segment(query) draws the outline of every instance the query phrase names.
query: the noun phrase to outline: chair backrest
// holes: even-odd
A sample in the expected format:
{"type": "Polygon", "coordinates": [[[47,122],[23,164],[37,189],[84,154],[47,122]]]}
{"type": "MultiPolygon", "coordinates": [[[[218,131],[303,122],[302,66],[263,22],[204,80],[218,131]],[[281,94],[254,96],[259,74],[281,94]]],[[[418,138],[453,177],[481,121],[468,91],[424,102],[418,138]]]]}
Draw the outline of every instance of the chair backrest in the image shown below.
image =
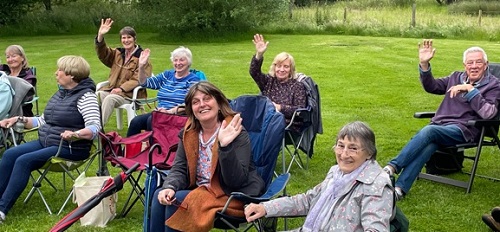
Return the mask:
{"type": "Polygon", "coordinates": [[[196,75],[200,78],[201,82],[202,81],[208,80],[207,79],[203,71],[194,69],[190,69],[190,72],[196,75]]]}
{"type": "Polygon", "coordinates": [[[284,115],[276,111],[274,105],[267,97],[259,95],[243,95],[229,102],[233,110],[240,113],[243,120],[242,123],[244,127],[249,134],[252,146],[253,159],[258,172],[265,182],[267,187],[271,182],[274,174],[274,170],[281,146],[282,139],[284,134],[285,122],[284,115]]]}
{"type": "Polygon", "coordinates": [[[33,86],[25,80],[21,78],[13,77],[7,77],[7,78],[15,94],[12,99],[12,104],[9,111],[9,116],[19,116],[23,114],[22,109],[23,104],[31,100],[35,94],[35,91],[33,86]]]}
{"type": "Polygon", "coordinates": [[[37,70],[35,66],[32,66],[30,69],[32,73],[35,78],[33,78],[32,83],[34,84],[32,84],[34,88],[34,94],[33,98],[35,99],[31,100],[35,102],[35,111],[36,111],[34,115],[36,116],[40,116],[39,108],[38,99],[39,98],[36,90],[36,85],[37,81],[36,77],[37,73],[37,70]]]}
{"type": "Polygon", "coordinates": [[[318,85],[314,82],[312,78],[302,73],[297,73],[297,80],[305,85],[307,96],[307,108],[311,111],[310,118],[310,127],[306,128],[304,132],[304,138],[299,146],[303,151],[312,156],[313,152],[313,147],[315,138],[317,134],[323,134],[321,111],[321,106],[319,89],[318,85]]]}
{"type": "Polygon", "coordinates": [[[176,150],[172,150],[174,146],[176,147],[179,141],[179,137],[178,137],[180,130],[184,127],[186,123],[188,118],[185,116],[174,115],[160,112],[155,110],[152,114],[153,143],[159,143],[162,149],[162,154],[153,153],[152,165],[165,164],[171,167],[175,158],[175,155],[173,155],[176,150]]]}
{"type": "MultiPolygon", "coordinates": [[[[488,68],[488,72],[494,76],[500,79],[500,63],[489,63],[488,68]]],[[[491,130],[486,130],[485,132],[485,136],[492,138],[495,137],[495,136],[491,130]]],[[[500,103],[498,103],[499,105],[497,114],[494,119],[498,120],[499,118],[500,120],[500,103]]],[[[499,130],[499,126],[496,126],[494,131],[498,132],[499,130]]]]}
{"type": "Polygon", "coordinates": [[[9,81],[10,77],[8,77],[6,73],[2,72],[0,72],[0,100],[2,104],[0,108],[0,120],[5,118],[9,118],[11,109],[13,99],[15,92],[12,87],[9,81]]]}

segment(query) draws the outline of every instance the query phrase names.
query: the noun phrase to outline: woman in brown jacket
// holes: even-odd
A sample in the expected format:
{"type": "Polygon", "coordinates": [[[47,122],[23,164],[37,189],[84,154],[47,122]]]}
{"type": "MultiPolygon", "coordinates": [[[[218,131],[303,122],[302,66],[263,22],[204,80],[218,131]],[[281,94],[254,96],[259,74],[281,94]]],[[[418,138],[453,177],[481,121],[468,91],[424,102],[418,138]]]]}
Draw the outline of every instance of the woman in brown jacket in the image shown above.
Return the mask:
{"type": "MultiPolygon", "coordinates": [[[[107,46],[104,40],[104,35],[109,32],[113,23],[112,19],[109,18],[101,20],[101,24],[95,42],[96,49],[98,57],[103,64],[111,69],[108,80],[110,85],[102,87],[98,90],[97,94],[100,98],[103,126],[107,123],[114,109],[119,106],[128,102],[127,98],[132,98],[134,88],[139,85],[138,76],[138,60],[143,49],[136,43],[136,33],[133,28],[127,26],[121,29],[119,34],[121,39],[122,48],[111,48],[107,46]]],[[[149,61],[145,68],[147,75],[151,76],[152,67],[149,61]]],[[[146,92],[145,90],[139,93],[139,97],[146,97],[146,92]]]]}
{"type": "MultiPolygon", "coordinates": [[[[179,133],[181,137],[173,166],[165,180],[163,187],[157,190],[153,199],[151,213],[150,231],[208,231],[212,228],[216,212],[222,210],[231,192],[242,192],[249,195],[256,196],[262,194],[264,190],[264,182],[258,174],[253,163],[249,136],[243,127],[240,115],[231,110],[227,99],[219,89],[208,82],[203,81],[192,85],[185,98],[186,112],[189,118],[184,130],[179,133]]],[[[233,200],[228,209],[228,214],[243,217],[243,203],[233,200]]]]}

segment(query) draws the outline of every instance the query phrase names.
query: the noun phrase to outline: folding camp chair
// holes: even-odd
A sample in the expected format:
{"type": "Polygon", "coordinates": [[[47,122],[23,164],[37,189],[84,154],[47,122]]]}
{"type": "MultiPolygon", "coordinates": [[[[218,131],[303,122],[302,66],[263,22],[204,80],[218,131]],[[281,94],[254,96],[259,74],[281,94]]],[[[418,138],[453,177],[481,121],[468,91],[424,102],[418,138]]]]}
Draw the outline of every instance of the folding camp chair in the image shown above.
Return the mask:
{"type": "MultiPolygon", "coordinates": [[[[500,181],[500,179],[478,175],[476,172],[483,146],[497,146],[500,150],[500,143],[498,135],[498,132],[500,124],[500,108],[497,116],[492,119],[488,119],[472,120],[468,122],[469,125],[477,127],[480,131],[480,136],[477,141],[462,144],[458,144],[454,146],[441,148],[433,155],[438,155],[442,153],[454,155],[462,153],[468,149],[474,148],[476,151],[474,155],[465,155],[463,157],[474,161],[473,162],[470,173],[466,173],[470,175],[468,181],[462,181],[442,176],[425,173],[420,173],[419,178],[425,179],[464,188],[466,189],[466,193],[470,193],[472,188],[473,182],[476,175],[482,177],[493,180],[500,181]]],[[[500,63],[489,63],[488,73],[489,72],[498,78],[500,78],[500,63]]],[[[434,112],[423,112],[421,113],[415,113],[414,117],[419,118],[430,118],[434,116],[434,112]]]]}
{"type": "MultiPolygon", "coordinates": [[[[95,158],[97,157],[97,153],[91,154],[88,158],[84,160],[76,161],[60,158],[59,155],[62,147],[64,143],[64,139],[60,139],[59,148],[56,154],[47,161],[42,168],[36,170],[39,175],[37,179],[32,175],[30,176],[33,182],[32,187],[24,201],[25,205],[29,201],[35,192],[36,191],[40,196],[46,208],[51,215],[52,211],[41,190],[42,182],[45,181],[56,191],[59,191],[54,184],[46,177],[49,172],[57,172],[63,174],[63,191],[66,191],[66,175],[70,177],[73,183],[79,175],[83,172],[87,171],[90,166],[95,158]],[[77,175],[71,174],[76,171],[77,175]],[[78,169],[83,166],[84,168],[81,170],[78,169]]],[[[58,215],[60,214],[73,195],[73,190],[71,190],[68,195],[63,204],[58,211],[58,215]]]]}
{"type": "Polygon", "coordinates": [[[148,167],[155,166],[160,166],[165,169],[171,166],[175,157],[175,153],[169,153],[173,147],[177,145],[179,139],[178,135],[179,131],[183,128],[187,120],[187,117],[154,111],[152,114],[152,121],[153,131],[141,133],[127,138],[116,138],[117,133],[115,132],[115,139],[113,139],[112,133],[100,134],[104,156],[112,165],[120,168],[125,171],[137,163],[142,164],[136,169],[137,175],[131,175],[129,179],[132,186],[132,190],[120,214],[123,218],[139,200],[146,206],[146,202],[144,197],[145,191],[140,182],[140,179],[148,167]],[[151,142],[152,146],[149,146],[136,152],[132,152],[130,148],[137,144],[147,143],[151,142]],[[159,145],[160,149],[155,149],[159,145]]]}
{"type": "MultiPolygon", "coordinates": [[[[240,224],[246,224],[246,219],[230,216],[226,214],[226,210],[232,200],[236,199],[246,204],[251,203],[257,203],[268,200],[276,196],[283,191],[290,177],[289,173],[283,174],[272,180],[277,158],[278,157],[285,126],[284,118],[283,114],[276,112],[274,105],[266,96],[241,96],[229,102],[231,106],[235,111],[240,113],[243,120],[242,124],[249,134],[252,146],[253,159],[258,172],[266,184],[266,193],[261,196],[255,197],[249,196],[242,193],[232,193],[228,200],[224,209],[216,214],[215,218],[214,227],[221,229],[231,229],[237,231],[240,224]]],[[[260,226],[256,223],[251,225],[245,231],[254,226],[260,226]]]]}
{"type": "Polygon", "coordinates": [[[309,159],[312,158],[313,152],[314,142],[317,134],[323,134],[320,104],[320,98],[318,85],[311,78],[299,72],[296,79],[305,85],[307,93],[307,107],[298,109],[294,113],[289,124],[286,127],[282,143],[282,166],[283,173],[288,173],[295,162],[301,169],[307,169],[309,165],[309,159]],[[286,154],[290,155],[291,159],[287,168],[286,163],[286,154]],[[303,159],[307,160],[305,166],[304,164],[303,159]],[[304,153],[303,157],[300,153],[304,153]]]}
{"type": "MultiPolygon", "coordinates": [[[[134,117],[137,116],[137,111],[141,110],[144,114],[144,106],[151,104],[153,104],[158,100],[157,97],[147,98],[138,98],[138,94],[143,91],[146,91],[146,87],[138,86],[133,90],[133,97],[128,99],[131,102],[120,105],[122,106],[117,107],[115,111],[116,115],[117,125],[117,129],[120,130],[123,128],[122,117],[122,110],[125,110],[127,113],[127,125],[129,125],[134,117]]],[[[194,69],[190,69],[190,72],[198,76],[202,80],[206,80],[206,76],[202,71],[194,69]]],[[[98,91],[101,87],[109,85],[109,81],[104,81],[97,84],[96,88],[98,91]]]]}
{"type": "MultiPolygon", "coordinates": [[[[34,87],[22,78],[8,76],[7,78],[15,94],[12,99],[12,103],[7,117],[19,116],[23,115],[22,107],[26,104],[33,101],[35,95],[35,91],[34,87]]],[[[6,129],[1,129],[2,133],[1,135],[3,147],[6,149],[13,146],[18,146],[16,145],[24,141],[24,133],[29,132],[23,128],[18,128],[20,129],[14,131],[6,129]]]]}
{"type": "Polygon", "coordinates": [[[36,85],[37,81],[36,80],[37,70],[35,66],[32,66],[30,69],[32,73],[35,77],[33,80],[34,94],[30,100],[26,102],[22,105],[35,104],[35,111],[34,116],[40,116],[39,108],[39,104],[38,102],[39,98],[36,89],[36,85]]]}

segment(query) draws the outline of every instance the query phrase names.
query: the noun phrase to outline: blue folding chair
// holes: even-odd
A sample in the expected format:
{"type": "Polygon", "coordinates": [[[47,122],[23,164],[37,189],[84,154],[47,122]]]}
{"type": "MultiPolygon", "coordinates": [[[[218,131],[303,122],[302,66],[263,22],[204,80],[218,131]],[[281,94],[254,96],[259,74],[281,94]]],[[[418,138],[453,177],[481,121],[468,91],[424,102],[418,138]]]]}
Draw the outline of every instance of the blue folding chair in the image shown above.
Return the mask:
{"type": "MultiPolygon", "coordinates": [[[[267,201],[281,193],[284,189],[290,177],[290,173],[282,174],[273,180],[275,167],[285,130],[285,120],[283,114],[276,111],[274,105],[267,97],[263,96],[245,95],[232,100],[230,104],[233,110],[240,113],[243,120],[242,124],[249,134],[252,146],[253,159],[258,172],[266,184],[266,193],[257,197],[251,196],[238,192],[231,193],[227,203],[223,210],[217,213],[215,217],[214,227],[221,229],[231,229],[239,232],[239,224],[247,224],[246,219],[227,215],[226,210],[232,200],[238,200],[245,204],[267,201]]],[[[262,227],[261,221],[257,220],[256,222],[249,225],[245,231],[254,226],[258,228],[262,227]]]]}

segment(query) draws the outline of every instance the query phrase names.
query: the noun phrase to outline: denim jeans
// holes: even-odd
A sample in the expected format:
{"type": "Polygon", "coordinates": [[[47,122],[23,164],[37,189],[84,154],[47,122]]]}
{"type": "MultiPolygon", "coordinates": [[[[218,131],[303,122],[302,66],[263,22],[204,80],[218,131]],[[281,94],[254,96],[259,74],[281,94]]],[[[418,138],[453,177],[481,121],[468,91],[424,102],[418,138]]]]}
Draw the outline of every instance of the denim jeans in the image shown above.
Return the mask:
{"type": "MultiPolygon", "coordinates": [[[[168,227],[164,222],[171,217],[175,213],[179,206],[172,205],[168,205],[168,206],[160,204],[158,200],[158,195],[162,188],[156,190],[152,199],[150,223],[150,231],[160,231],[171,232],[178,231],[168,227]]],[[[175,197],[178,202],[182,202],[191,190],[180,190],[175,193],[175,197]]]]}
{"type": "Polygon", "coordinates": [[[388,163],[396,169],[396,173],[401,172],[396,182],[396,187],[400,187],[405,193],[408,193],[413,183],[425,164],[439,147],[456,145],[457,144],[466,142],[461,131],[457,125],[448,125],[444,126],[440,125],[428,125],[423,128],[410,140],[396,157],[388,163]]]}
{"type": "Polygon", "coordinates": [[[130,123],[127,133],[127,137],[137,134],[138,134],[143,130],[151,131],[152,129],[152,113],[147,113],[145,114],[139,115],[133,118],[131,122],[130,123]]]}
{"type": "MultiPolygon", "coordinates": [[[[6,150],[0,162],[0,211],[7,214],[14,204],[25,188],[29,180],[31,172],[42,167],[50,157],[54,156],[57,152],[58,146],[43,147],[39,140],[34,140],[6,150]]],[[[68,148],[62,148],[59,157],[72,160],[83,160],[89,157],[89,149],[72,149],[72,153],[68,148]]]]}

